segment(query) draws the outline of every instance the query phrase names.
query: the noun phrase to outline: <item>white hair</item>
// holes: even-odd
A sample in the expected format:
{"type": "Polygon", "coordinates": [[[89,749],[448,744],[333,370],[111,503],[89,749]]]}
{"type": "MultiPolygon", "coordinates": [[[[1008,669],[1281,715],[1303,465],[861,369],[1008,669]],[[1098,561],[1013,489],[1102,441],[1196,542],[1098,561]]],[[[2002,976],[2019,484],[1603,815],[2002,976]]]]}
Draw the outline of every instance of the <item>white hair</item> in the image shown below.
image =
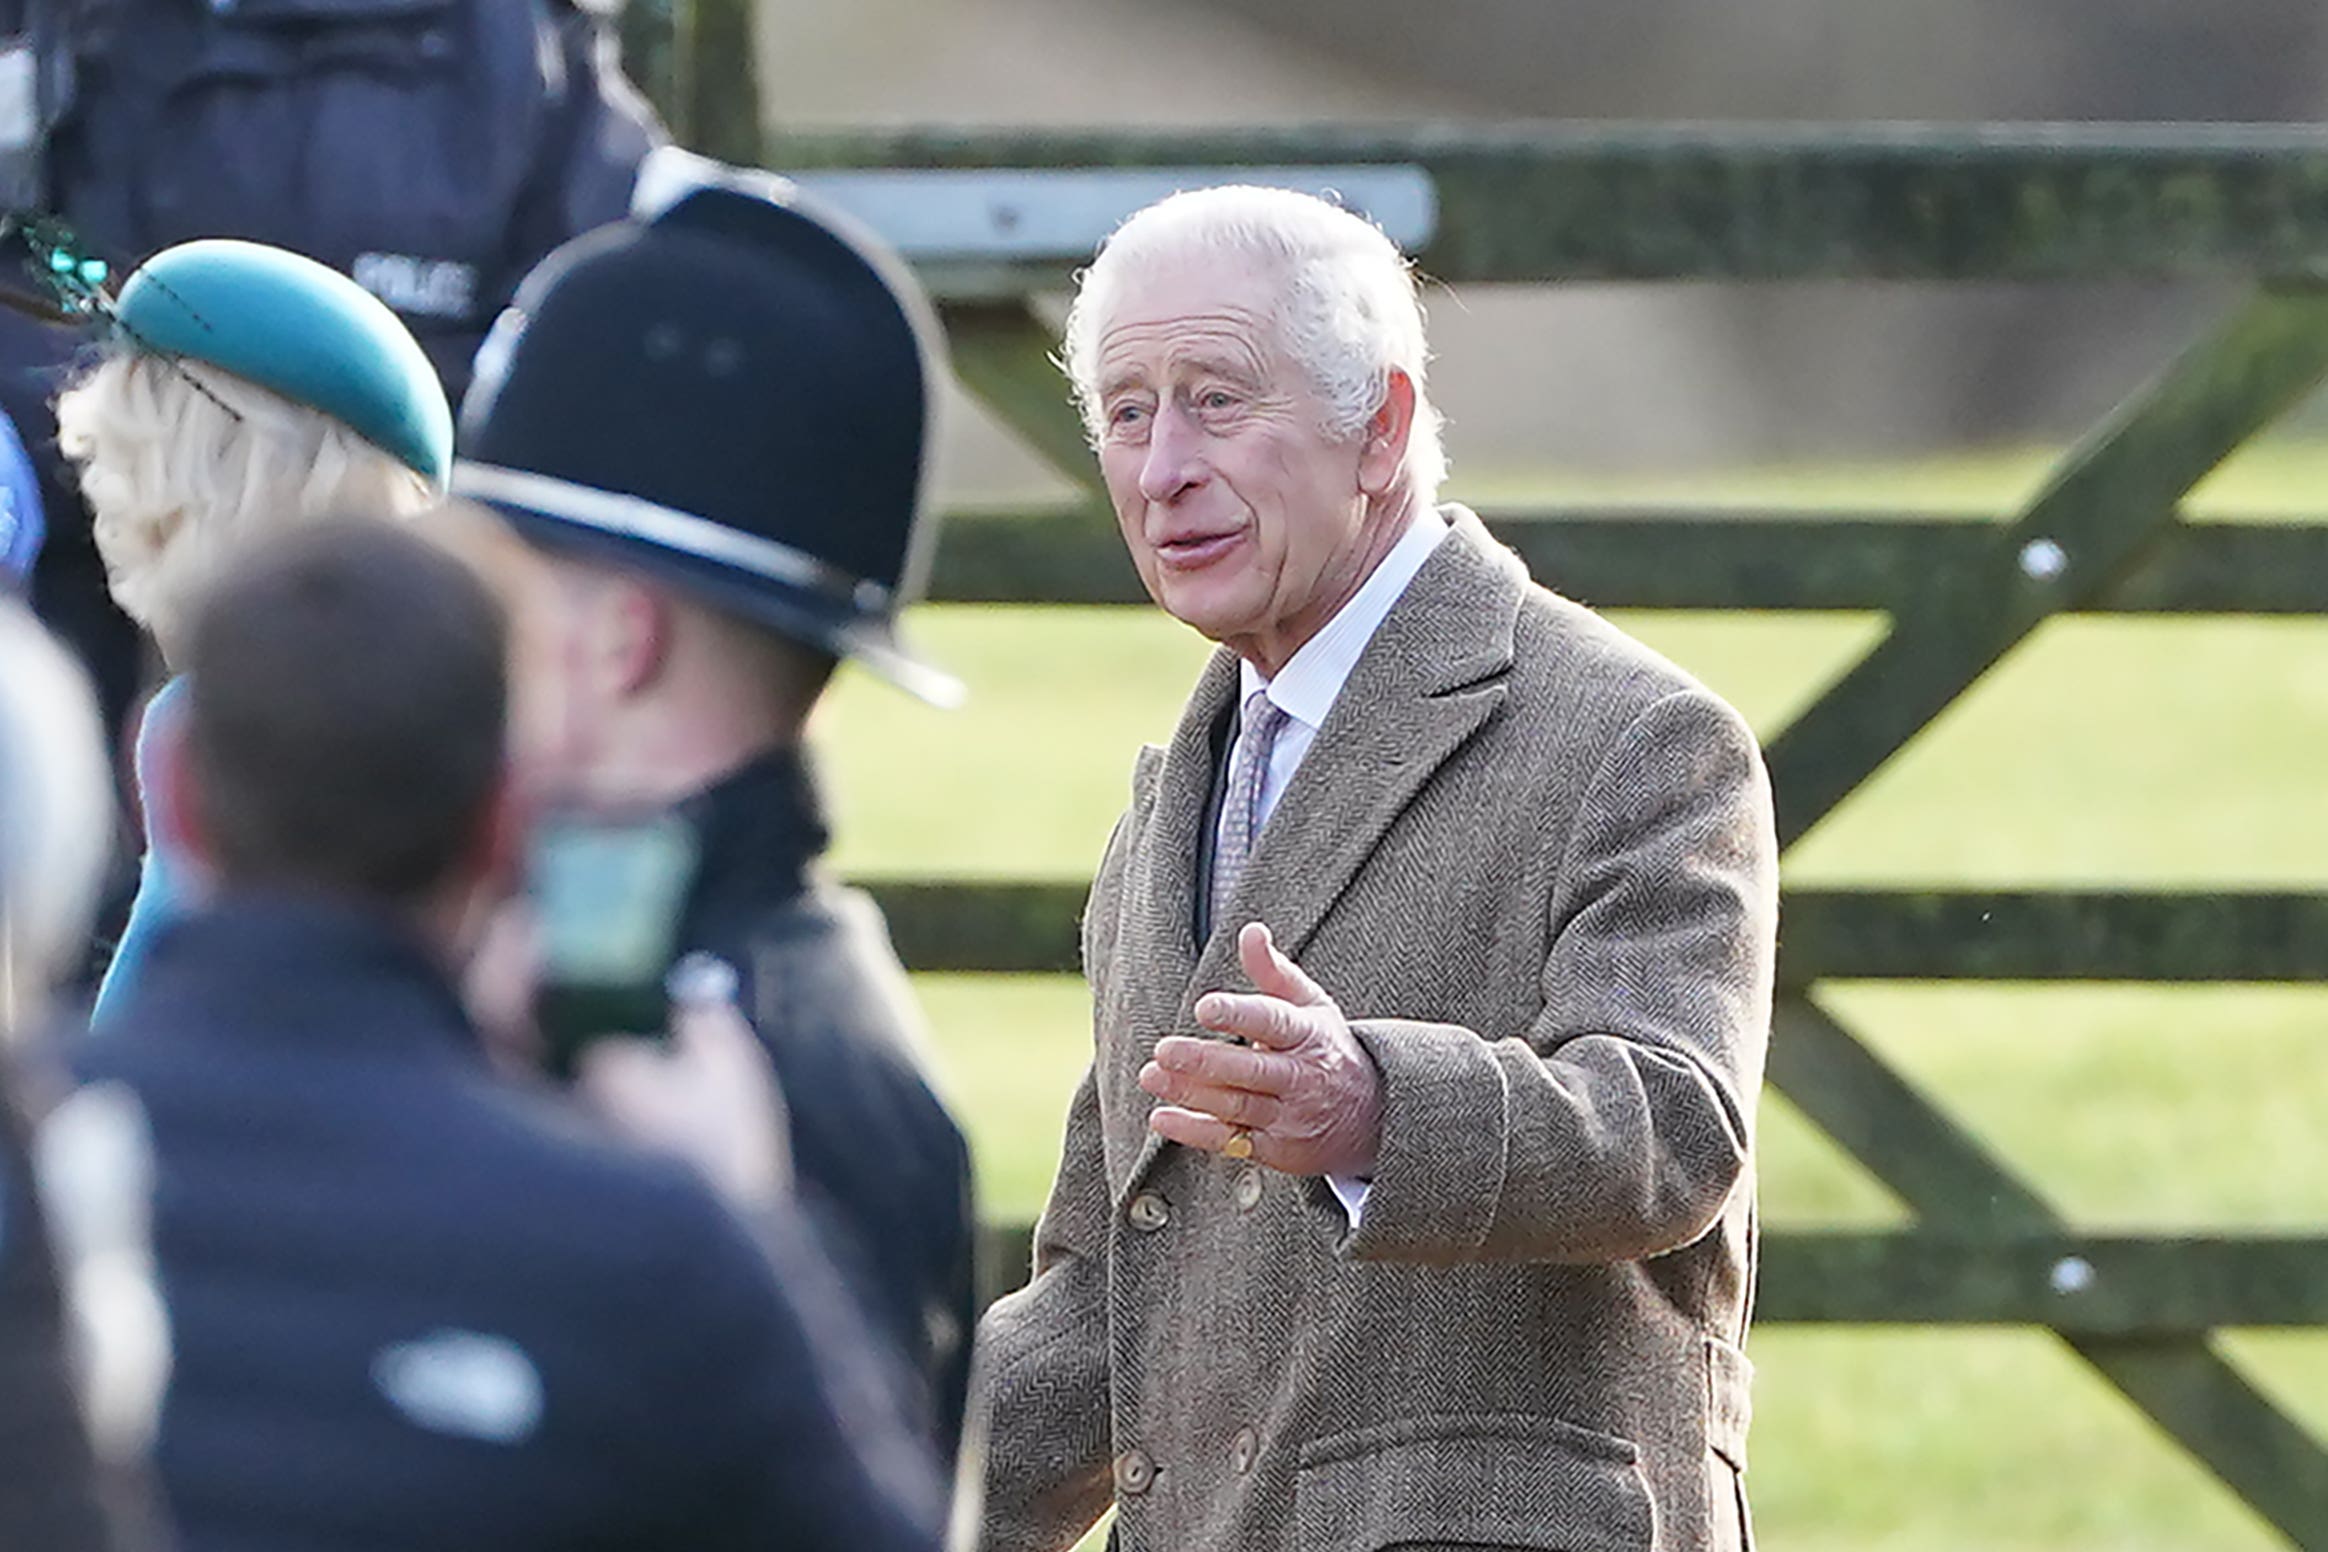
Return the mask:
{"type": "Polygon", "coordinates": [[[1135,213],[1109,237],[1092,265],[1084,271],[1066,321],[1063,363],[1095,446],[1104,424],[1097,396],[1099,346],[1121,295],[1141,274],[1173,261],[1241,259],[1262,268],[1278,282],[1274,320],[1281,343],[1325,405],[1327,435],[1356,438],[1385,401],[1391,371],[1402,371],[1414,385],[1416,404],[1405,469],[1426,501],[1434,496],[1446,473],[1441,419],[1427,398],[1425,320],[1412,267],[1388,237],[1372,223],[1324,199],[1288,190],[1238,185],[1178,193],[1135,213]]]}
{"type": "Polygon", "coordinates": [[[426,479],[340,422],[220,370],[132,351],[111,354],[60,396],[57,407],[61,451],[77,464],[113,595],[124,610],[169,647],[222,557],[239,547],[319,516],[343,510],[408,515],[435,503],[435,495],[426,479]]]}
{"type": "Polygon", "coordinates": [[[80,669],[19,605],[0,600],[0,782],[0,1029],[31,1022],[50,987],[84,945],[110,844],[113,790],[94,697],[80,669]]]}

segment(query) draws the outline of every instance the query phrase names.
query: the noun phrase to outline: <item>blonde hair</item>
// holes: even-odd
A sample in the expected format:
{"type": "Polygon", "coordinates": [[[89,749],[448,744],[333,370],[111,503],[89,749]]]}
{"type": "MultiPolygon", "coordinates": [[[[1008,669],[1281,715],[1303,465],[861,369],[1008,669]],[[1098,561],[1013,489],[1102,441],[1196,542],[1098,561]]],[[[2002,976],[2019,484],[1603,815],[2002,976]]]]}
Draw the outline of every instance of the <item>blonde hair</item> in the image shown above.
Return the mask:
{"type": "Polygon", "coordinates": [[[423,477],[328,415],[293,403],[240,377],[211,368],[136,352],[112,353],[59,397],[57,408],[61,450],[80,467],[80,484],[92,510],[93,531],[116,602],[169,649],[193,603],[226,554],[292,526],[343,510],[409,515],[433,503],[437,495],[423,477]]]}

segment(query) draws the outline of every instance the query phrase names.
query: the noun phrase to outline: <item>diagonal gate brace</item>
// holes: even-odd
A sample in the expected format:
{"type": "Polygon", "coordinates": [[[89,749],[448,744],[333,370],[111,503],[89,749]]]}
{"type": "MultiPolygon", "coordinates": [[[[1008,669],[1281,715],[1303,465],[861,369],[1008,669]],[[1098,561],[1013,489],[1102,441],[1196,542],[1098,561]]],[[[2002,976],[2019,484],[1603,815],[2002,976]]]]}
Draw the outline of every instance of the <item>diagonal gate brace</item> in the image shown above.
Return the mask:
{"type": "Polygon", "coordinates": [[[1890,634],[1772,742],[1769,749],[1781,845],[1797,841],[2045,620],[2102,594],[2175,531],[2177,506],[2185,494],[2240,445],[2293,406],[2328,372],[2328,294],[2268,289],[2251,298],[2220,332],[2188,352],[2149,390],[2131,400],[2076,451],[2019,520],[2005,527],[1960,572],[1939,579],[1896,612],[1890,634]]]}
{"type": "MultiPolygon", "coordinates": [[[[1872,1171],[1927,1225],[2001,1232],[2061,1229],[2064,1220],[2040,1195],[1807,995],[1787,991],[1775,1008],[1770,1081],[1872,1171]]],[[[2201,1335],[2148,1338],[2057,1335],[2076,1353],[2298,1547],[2328,1547],[2328,1451],[2201,1335]]]]}

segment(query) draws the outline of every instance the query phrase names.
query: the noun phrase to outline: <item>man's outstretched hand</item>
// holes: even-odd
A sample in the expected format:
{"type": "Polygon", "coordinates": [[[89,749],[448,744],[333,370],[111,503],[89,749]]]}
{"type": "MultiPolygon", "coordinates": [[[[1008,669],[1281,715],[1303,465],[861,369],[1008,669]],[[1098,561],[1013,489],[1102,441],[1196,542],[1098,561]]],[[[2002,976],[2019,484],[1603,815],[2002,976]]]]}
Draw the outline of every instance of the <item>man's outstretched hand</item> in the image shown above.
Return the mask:
{"type": "Polygon", "coordinates": [[[1379,1152],[1382,1112],[1379,1074],[1332,998],[1275,946],[1268,926],[1255,921],[1240,930],[1239,957],[1255,994],[1210,992],[1195,1005],[1196,1020],[1205,1028],[1245,1040],[1246,1046],[1182,1035],[1163,1038],[1138,1078],[1142,1088],[1162,1101],[1151,1115],[1150,1129],[1175,1143],[1216,1153],[1235,1151],[1231,1140],[1245,1135],[1255,1161],[1293,1175],[1370,1177],[1379,1152]]]}

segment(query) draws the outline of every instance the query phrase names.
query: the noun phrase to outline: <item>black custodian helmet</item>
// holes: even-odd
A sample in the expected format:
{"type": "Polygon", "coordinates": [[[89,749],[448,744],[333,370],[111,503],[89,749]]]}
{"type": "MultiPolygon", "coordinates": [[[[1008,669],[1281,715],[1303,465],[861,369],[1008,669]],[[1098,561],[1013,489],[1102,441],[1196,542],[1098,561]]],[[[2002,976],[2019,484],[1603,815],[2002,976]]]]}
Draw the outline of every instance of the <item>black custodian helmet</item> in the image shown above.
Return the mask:
{"type": "Polygon", "coordinates": [[[935,705],[959,703],[960,682],[908,654],[896,635],[896,612],[920,592],[936,524],[922,521],[943,353],[929,307],[903,263],[850,221],[815,206],[789,182],[666,149],[649,158],[633,219],[584,235],[555,251],[528,277],[481,350],[461,418],[451,491],[499,510],[529,538],[634,570],[833,655],[851,658],[935,705]]]}

